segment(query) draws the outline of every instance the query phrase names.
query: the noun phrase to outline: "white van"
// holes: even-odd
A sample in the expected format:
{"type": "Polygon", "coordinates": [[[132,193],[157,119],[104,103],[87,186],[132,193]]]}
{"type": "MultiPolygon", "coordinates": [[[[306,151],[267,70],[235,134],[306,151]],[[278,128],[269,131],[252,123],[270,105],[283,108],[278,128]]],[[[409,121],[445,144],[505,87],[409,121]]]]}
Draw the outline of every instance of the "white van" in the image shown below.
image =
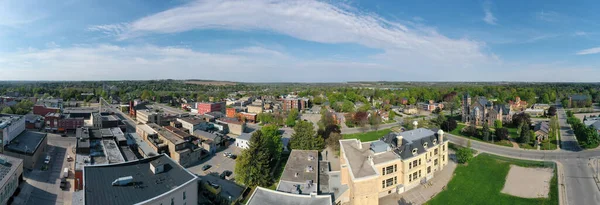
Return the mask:
{"type": "Polygon", "coordinates": [[[63,178],[68,178],[69,176],[69,168],[64,168],[63,173],[63,178]]]}

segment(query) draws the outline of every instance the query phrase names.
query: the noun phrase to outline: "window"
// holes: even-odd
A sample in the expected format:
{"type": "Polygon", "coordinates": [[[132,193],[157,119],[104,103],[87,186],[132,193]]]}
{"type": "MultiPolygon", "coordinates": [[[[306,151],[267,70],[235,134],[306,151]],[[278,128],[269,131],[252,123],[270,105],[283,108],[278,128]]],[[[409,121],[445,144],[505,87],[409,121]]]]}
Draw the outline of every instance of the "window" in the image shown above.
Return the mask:
{"type": "Polygon", "coordinates": [[[382,168],[382,175],[386,175],[385,168],[382,168]]]}
{"type": "Polygon", "coordinates": [[[434,161],[434,165],[437,165],[438,163],[438,159],[435,159],[434,161]]]}
{"type": "Polygon", "coordinates": [[[415,155],[416,155],[418,150],[419,149],[415,148],[412,150],[412,154],[415,155]]]}
{"type": "Polygon", "coordinates": [[[445,160],[445,155],[442,155],[442,162],[446,161],[445,160]]]}
{"type": "Polygon", "coordinates": [[[408,176],[409,182],[412,182],[412,174],[409,174],[409,178],[408,176]]]}
{"type": "Polygon", "coordinates": [[[394,179],[392,178],[387,179],[385,181],[386,187],[389,187],[394,185],[394,179]]]}
{"type": "Polygon", "coordinates": [[[174,205],[174,198],[171,198],[171,205],[174,205]]]}
{"type": "Polygon", "coordinates": [[[385,180],[382,180],[382,188],[385,188],[386,187],[385,180]]]}
{"type": "Polygon", "coordinates": [[[433,139],[433,144],[435,145],[437,143],[437,139],[433,139]]]}
{"type": "Polygon", "coordinates": [[[434,154],[437,155],[438,155],[438,149],[437,147],[434,151],[434,154]]]}
{"type": "Polygon", "coordinates": [[[409,169],[412,169],[412,163],[409,163],[409,169]]]}
{"type": "Polygon", "coordinates": [[[394,180],[394,184],[397,184],[397,177],[395,175],[394,180]]]}
{"type": "Polygon", "coordinates": [[[394,172],[398,171],[397,170],[397,165],[395,163],[394,168],[394,172]]]}
{"type": "Polygon", "coordinates": [[[421,170],[419,170],[418,173],[419,173],[418,177],[421,177],[421,170]]]}
{"type": "Polygon", "coordinates": [[[431,173],[431,169],[430,165],[427,169],[427,173],[430,174],[431,173]]]}
{"type": "Polygon", "coordinates": [[[413,180],[416,180],[417,178],[417,173],[415,173],[417,172],[413,173],[413,180]]]}
{"type": "Polygon", "coordinates": [[[394,167],[393,166],[389,166],[384,169],[386,170],[385,173],[388,174],[395,172],[394,171],[394,167]]]}
{"type": "Polygon", "coordinates": [[[417,160],[414,160],[413,163],[413,167],[416,167],[417,165],[417,160]]]}
{"type": "Polygon", "coordinates": [[[186,200],[186,192],[183,192],[183,200],[186,200]]]}
{"type": "Polygon", "coordinates": [[[442,146],[442,151],[446,151],[445,150],[446,145],[442,146]]]}
{"type": "Polygon", "coordinates": [[[428,143],[426,141],[423,145],[423,147],[427,148],[428,143]]]}

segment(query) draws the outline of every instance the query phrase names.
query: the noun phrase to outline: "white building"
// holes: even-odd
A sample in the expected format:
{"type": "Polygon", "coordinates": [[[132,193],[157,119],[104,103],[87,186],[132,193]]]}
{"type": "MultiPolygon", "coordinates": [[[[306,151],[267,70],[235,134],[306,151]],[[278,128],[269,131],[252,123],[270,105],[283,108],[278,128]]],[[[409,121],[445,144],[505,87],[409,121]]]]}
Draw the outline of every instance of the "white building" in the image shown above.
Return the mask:
{"type": "Polygon", "coordinates": [[[241,135],[237,137],[235,142],[237,147],[244,149],[245,149],[249,148],[249,142],[252,135],[251,133],[242,133],[241,135]]]}
{"type": "Polygon", "coordinates": [[[9,144],[13,139],[25,130],[25,117],[21,115],[14,115],[0,114],[0,136],[2,140],[1,145],[9,144]]]}
{"type": "Polygon", "coordinates": [[[0,204],[8,204],[8,201],[13,194],[19,186],[19,181],[22,180],[23,166],[23,160],[5,155],[0,154],[0,204]]]}

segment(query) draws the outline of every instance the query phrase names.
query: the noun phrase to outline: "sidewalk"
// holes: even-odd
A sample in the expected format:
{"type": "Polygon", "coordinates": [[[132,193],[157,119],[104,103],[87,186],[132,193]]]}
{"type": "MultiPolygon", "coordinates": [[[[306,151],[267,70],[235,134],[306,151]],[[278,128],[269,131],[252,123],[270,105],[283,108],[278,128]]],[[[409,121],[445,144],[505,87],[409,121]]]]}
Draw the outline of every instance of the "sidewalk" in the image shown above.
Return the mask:
{"type": "Polygon", "coordinates": [[[457,166],[456,162],[450,160],[447,166],[441,171],[434,173],[434,177],[430,180],[432,186],[425,187],[424,185],[420,185],[404,193],[400,194],[393,194],[380,199],[380,204],[397,204],[402,205],[406,204],[415,205],[424,204],[444,189],[453,176],[454,171],[457,166]]]}

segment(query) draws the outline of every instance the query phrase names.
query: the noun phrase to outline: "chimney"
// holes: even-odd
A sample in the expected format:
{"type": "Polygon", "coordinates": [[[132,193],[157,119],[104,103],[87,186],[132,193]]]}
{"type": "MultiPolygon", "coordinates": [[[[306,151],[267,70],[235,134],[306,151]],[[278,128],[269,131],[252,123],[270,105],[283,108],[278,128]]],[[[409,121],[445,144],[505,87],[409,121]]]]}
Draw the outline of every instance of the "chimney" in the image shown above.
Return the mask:
{"type": "Polygon", "coordinates": [[[399,135],[397,137],[396,135],[397,141],[397,146],[395,147],[401,147],[402,145],[403,136],[399,135]]]}
{"type": "Polygon", "coordinates": [[[434,100],[429,100],[429,104],[434,104],[434,100]]]}
{"type": "Polygon", "coordinates": [[[414,129],[417,129],[418,127],[418,121],[414,120],[416,121],[413,121],[414,129]]]}
{"type": "Polygon", "coordinates": [[[437,131],[439,138],[439,143],[442,144],[443,142],[443,138],[444,132],[441,128],[439,131],[438,129],[438,133],[437,131]]]}

